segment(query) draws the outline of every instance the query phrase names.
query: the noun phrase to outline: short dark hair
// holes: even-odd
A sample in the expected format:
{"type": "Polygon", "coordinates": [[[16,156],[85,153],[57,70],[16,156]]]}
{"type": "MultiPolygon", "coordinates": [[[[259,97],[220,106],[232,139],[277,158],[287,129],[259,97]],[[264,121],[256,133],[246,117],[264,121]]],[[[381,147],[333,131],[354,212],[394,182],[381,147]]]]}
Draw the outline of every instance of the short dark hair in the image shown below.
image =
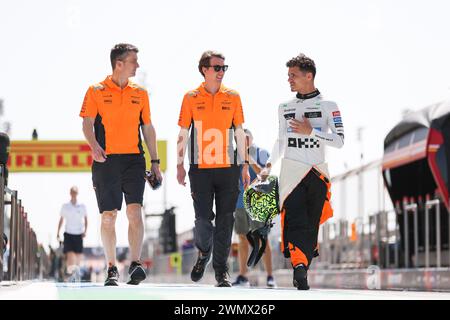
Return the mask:
{"type": "Polygon", "coordinates": [[[288,67],[297,67],[303,72],[310,72],[313,74],[313,78],[315,78],[316,73],[316,69],[315,62],[304,54],[300,53],[298,56],[294,57],[287,62],[286,65],[288,67]]]}
{"type": "Polygon", "coordinates": [[[202,70],[203,67],[210,67],[210,59],[213,57],[219,58],[225,60],[225,56],[221,53],[216,51],[208,50],[203,53],[200,59],[198,67],[200,73],[204,76],[204,74],[202,70]]]}
{"type": "Polygon", "coordinates": [[[125,43],[119,43],[121,44],[116,44],[111,50],[110,57],[112,68],[114,71],[117,60],[121,60],[125,59],[129,52],[133,52],[138,53],[139,51],[137,47],[133,45],[125,43]]]}

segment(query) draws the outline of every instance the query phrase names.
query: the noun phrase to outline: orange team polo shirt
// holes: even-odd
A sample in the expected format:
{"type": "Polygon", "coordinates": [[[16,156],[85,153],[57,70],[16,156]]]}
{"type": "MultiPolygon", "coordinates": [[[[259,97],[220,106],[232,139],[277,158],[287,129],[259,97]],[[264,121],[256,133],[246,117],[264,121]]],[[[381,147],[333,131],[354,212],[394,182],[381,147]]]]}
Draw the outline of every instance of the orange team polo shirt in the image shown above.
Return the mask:
{"type": "Polygon", "coordinates": [[[185,94],[182,105],[178,123],[180,127],[187,128],[191,127],[191,143],[189,147],[190,159],[191,164],[198,164],[198,168],[220,168],[229,167],[234,154],[233,145],[234,133],[233,129],[244,122],[244,116],[240,96],[235,90],[229,89],[222,85],[219,91],[214,96],[207,92],[204,87],[205,83],[202,83],[198,88],[185,94]]]}
{"type": "Polygon", "coordinates": [[[123,90],[112,81],[111,76],[108,76],[103,82],[90,86],[86,93],[80,114],[81,117],[86,117],[95,118],[94,129],[96,138],[100,145],[106,152],[106,154],[130,154],[143,153],[141,137],[139,129],[141,125],[146,125],[151,123],[149,99],[147,91],[142,87],[129,81],[127,85],[123,90]]]}

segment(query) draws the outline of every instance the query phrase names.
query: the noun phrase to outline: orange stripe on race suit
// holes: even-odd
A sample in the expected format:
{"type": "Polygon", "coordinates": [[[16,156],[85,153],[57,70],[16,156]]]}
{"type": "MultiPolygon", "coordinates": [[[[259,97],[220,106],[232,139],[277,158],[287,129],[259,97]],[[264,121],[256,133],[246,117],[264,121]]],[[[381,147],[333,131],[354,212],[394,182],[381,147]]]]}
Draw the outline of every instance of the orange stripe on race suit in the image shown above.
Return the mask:
{"type": "Polygon", "coordinates": [[[284,253],[285,246],[284,243],[284,230],[285,214],[286,212],[284,208],[283,208],[280,214],[281,214],[280,220],[281,230],[281,244],[280,242],[281,247],[280,248],[282,253],[284,253]]]}
{"type": "Polygon", "coordinates": [[[289,247],[290,255],[292,266],[294,266],[294,267],[300,264],[303,264],[304,266],[308,266],[308,260],[304,253],[297,247],[296,247],[291,243],[290,242],[288,243],[289,247]]]}
{"type": "Polygon", "coordinates": [[[321,225],[333,216],[333,209],[332,209],[330,201],[331,197],[331,193],[330,188],[331,190],[331,184],[329,180],[322,174],[318,171],[314,169],[314,173],[326,184],[327,189],[327,193],[323,208],[320,220],[320,225],[321,225]]]}

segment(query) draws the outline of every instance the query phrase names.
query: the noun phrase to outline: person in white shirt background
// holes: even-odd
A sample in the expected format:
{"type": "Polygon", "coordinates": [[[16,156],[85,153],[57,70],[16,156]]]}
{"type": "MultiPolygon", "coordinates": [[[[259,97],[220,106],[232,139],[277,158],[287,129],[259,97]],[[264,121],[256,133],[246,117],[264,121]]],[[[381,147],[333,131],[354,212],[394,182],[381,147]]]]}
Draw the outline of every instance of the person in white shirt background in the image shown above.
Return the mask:
{"type": "Polygon", "coordinates": [[[78,202],[77,198],[78,192],[78,188],[74,185],[70,190],[70,194],[71,200],[67,203],[63,204],[60,214],[60,219],[58,225],[57,238],[60,243],[60,231],[63,224],[65,221],[65,228],[63,246],[63,251],[66,257],[66,270],[69,275],[79,269],[83,251],[83,239],[86,235],[87,228],[88,224],[87,213],[85,205],[78,202]]]}

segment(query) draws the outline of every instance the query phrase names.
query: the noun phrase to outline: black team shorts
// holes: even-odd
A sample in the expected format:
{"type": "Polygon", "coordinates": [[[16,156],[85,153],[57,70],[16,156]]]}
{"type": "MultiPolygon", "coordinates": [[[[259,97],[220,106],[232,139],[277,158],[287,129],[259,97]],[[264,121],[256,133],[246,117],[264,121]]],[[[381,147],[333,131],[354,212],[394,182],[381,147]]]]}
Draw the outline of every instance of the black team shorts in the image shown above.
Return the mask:
{"type": "Polygon", "coordinates": [[[83,253],[83,239],[81,234],[79,235],[70,234],[65,232],[64,235],[63,249],[63,253],[72,252],[79,254],[83,253]]]}
{"type": "Polygon", "coordinates": [[[108,155],[106,161],[102,163],[94,161],[92,167],[92,178],[100,213],[105,211],[120,210],[122,206],[123,194],[125,198],[126,205],[135,203],[142,205],[145,186],[145,173],[146,165],[144,156],[141,154],[115,154],[108,155]]]}

